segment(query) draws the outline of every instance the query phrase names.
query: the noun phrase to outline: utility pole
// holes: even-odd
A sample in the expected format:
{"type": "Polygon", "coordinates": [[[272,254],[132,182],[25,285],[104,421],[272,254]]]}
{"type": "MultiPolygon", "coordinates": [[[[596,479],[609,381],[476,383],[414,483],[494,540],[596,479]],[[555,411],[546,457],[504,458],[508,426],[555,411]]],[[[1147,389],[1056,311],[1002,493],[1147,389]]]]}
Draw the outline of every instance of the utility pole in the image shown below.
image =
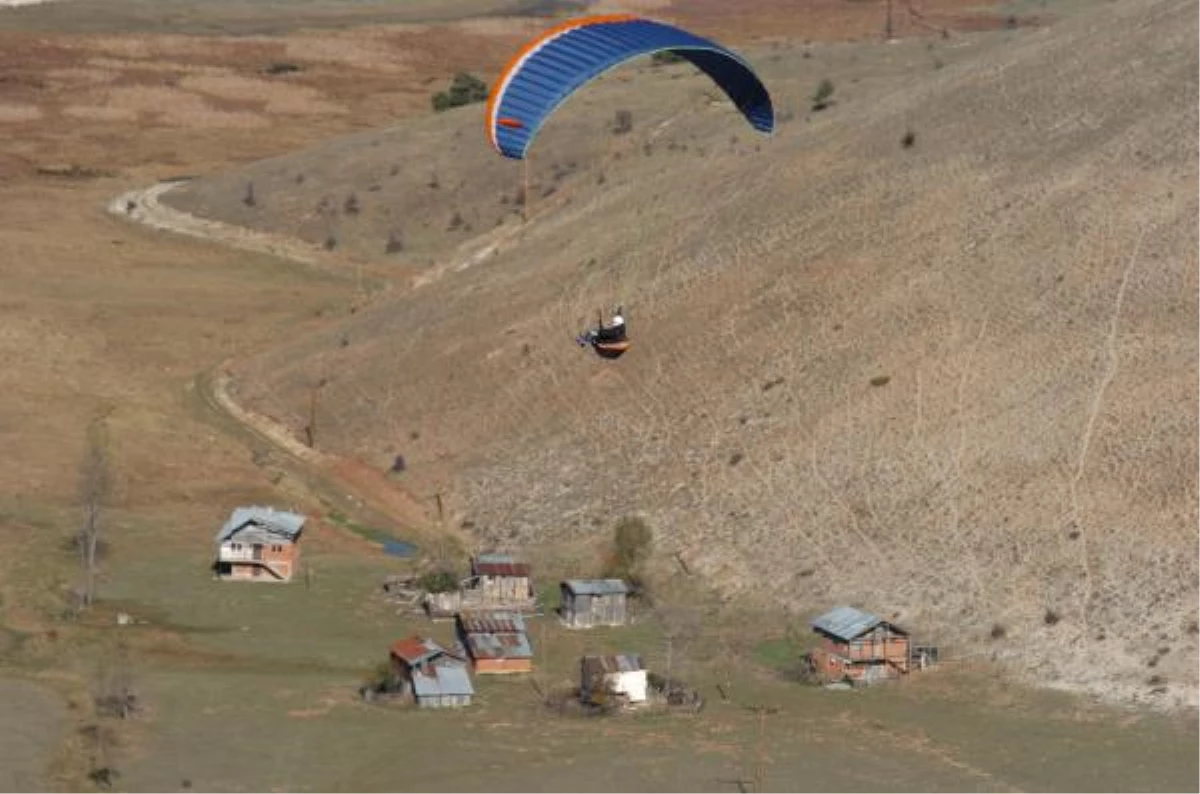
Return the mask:
{"type": "Polygon", "coordinates": [[[667,637],[666,672],[666,678],[664,686],[664,695],[666,696],[669,706],[669,697],[671,689],[671,674],[672,652],[672,645],[673,639],[670,633],[667,637]]]}
{"type": "Polygon", "coordinates": [[[758,734],[754,775],[754,781],[756,794],[763,794],[766,770],[765,741],[765,725],[766,711],[761,705],[757,710],[758,734]]]}
{"type": "Polygon", "coordinates": [[[528,222],[530,215],[530,186],[529,173],[530,169],[529,164],[529,158],[528,155],[522,159],[523,169],[522,204],[522,218],[523,222],[528,222]]]}
{"type": "Polygon", "coordinates": [[[310,396],[309,423],[306,428],[307,444],[310,448],[315,448],[317,425],[316,423],[318,396],[320,389],[324,387],[327,382],[327,378],[323,378],[311,389],[310,396]]]}
{"type": "Polygon", "coordinates": [[[765,791],[767,767],[768,763],[766,741],[766,716],[778,713],[780,708],[759,705],[745,707],[756,713],[757,732],[754,756],[754,766],[752,778],[756,794],[761,794],[765,791]]]}

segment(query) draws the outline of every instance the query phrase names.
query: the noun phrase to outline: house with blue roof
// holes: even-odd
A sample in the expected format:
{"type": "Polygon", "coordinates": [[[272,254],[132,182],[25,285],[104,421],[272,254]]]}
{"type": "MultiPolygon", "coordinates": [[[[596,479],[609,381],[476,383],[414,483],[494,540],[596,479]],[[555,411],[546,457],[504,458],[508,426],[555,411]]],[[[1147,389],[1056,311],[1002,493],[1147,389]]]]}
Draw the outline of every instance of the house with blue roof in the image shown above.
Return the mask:
{"type": "Polygon", "coordinates": [[[249,581],[281,582],[290,580],[298,564],[298,544],[307,520],[306,516],[265,506],[237,507],[216,535],[217,553],[214,568],[217,578],[249,581]]]}
{"type": "Polygon", "coordinates": [[[809,659],[818,677],[825,680],[865,683],[902,676],[910,671],[912,653],[911,638],[906,630],[875,615],[850,606],[839,606],[811,621],[812,630],[821,638],[820,645],[809,654],[809,659]]]}

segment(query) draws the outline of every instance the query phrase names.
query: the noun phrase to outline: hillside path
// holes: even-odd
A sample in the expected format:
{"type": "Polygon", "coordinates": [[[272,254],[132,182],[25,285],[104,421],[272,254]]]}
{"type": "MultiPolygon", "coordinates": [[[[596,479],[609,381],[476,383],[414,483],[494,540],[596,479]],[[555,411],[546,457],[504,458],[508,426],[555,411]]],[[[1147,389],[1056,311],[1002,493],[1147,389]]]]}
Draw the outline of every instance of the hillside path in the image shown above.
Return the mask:
{"type": "MultiPolygon", "coordinates": [[[[209,372],[200,374],[194,381],[195,388],[206,407],[221,418],[242,428],[255,438],[273,447],[287,459],[307,469],[306,485],[320,501],[354,505],[348,509],[356,513],[375,513],[402,527],[410,528],[427,522],[427,511],[420,501],[379,472],[357,460],[333,455],[309,447],[298,440],[286,426],[239,404],[230,393],[232,360],[226,360],[209,372]]],[[[183,182],[176,180],[126,192],[109,201],[107,209],[112,214],[152,228],[217,243],[240,250],[274,256],[306,266],[332,270],[331,262],[319,248],[296,240],[198,217],[167,206],[159,200],[162,195],[183,182]]]]}

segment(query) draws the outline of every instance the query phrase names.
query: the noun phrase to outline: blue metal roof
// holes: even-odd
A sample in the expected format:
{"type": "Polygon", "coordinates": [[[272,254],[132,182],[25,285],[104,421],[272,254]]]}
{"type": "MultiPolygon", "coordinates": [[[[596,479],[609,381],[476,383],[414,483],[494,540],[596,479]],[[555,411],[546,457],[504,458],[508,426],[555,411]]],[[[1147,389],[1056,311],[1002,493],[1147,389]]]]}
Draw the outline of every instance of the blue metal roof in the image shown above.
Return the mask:
{"type": "Polygon", "coordinates": [[[576,90],[599,75],[635,57],[662,51],[673,51],[707,74],[724,92],[754,129],[769,134],[774,128],[774,113],[769,93],[747,62],[734,52],[714,42],[668,24],[625,14],[581,17],[555,26],[528,43],[517,55],[492,88],[487,107],[487,132],[492,145],[507,158],[522,159],[544,121],[576,90]]]}
{"type": "Polygon", "coordinates": [[[841,640],[849,641],[874,628],[884,621],[879,617],[855,608],[847,606],[839,606],[812,621],[811,626],[816,630],[821,631],[841,640]]]}
{"type": "Polygon", "coordinates": [[[307,519],[304,515],[278,510],[268,506],[235,507],[230,518],[218,532],[216,538],[217,542],[223,542],[248,525],[252,524],[262,527],[265,531],[285,537],[293,541],[300,533],[307,519]]]}
{"type": "Polygon", "coordinates": [[[597,596],[602,595],[625,594],[629,592],[629,586],[621,579],[577,579],[573,580],[567,580],[562,583],[572,594],[597,596]]]}
{"type": "Polygon", "coordinates": [[[412,678],[414,694],[418,697],[456,696],[473,695],[474,691],[469,675],[464,665],[451,663],[434,664],[425,671],[415,671],[412,678]]]}

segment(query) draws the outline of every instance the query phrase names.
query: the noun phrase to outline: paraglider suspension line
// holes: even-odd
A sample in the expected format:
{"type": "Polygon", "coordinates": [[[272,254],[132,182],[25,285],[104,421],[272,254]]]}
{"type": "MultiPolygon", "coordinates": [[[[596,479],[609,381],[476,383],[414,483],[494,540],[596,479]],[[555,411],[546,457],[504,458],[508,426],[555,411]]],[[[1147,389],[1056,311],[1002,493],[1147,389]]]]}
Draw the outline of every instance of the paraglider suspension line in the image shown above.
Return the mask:
{"type": "Polygon", "coordinates": [[[528,222],[530,215],[530,209],[529,168],[529,159],[527,155],[522,161],[523,174],[522,195],[522,218],[524,222],[528,222]]]}

